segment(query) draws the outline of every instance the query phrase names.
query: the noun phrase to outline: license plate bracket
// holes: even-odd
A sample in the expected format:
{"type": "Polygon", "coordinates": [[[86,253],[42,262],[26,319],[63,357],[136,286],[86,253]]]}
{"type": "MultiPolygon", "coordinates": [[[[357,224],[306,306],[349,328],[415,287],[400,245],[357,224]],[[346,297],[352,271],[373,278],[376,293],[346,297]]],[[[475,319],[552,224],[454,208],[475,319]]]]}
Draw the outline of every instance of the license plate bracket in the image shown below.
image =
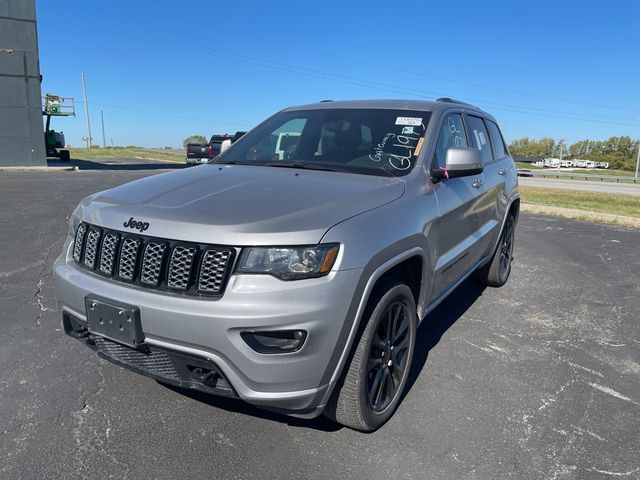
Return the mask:
{"type": "Polygon", "coordinates": [[[140,318],[140,311],[138,307],[114,302],[110,300],[98,297],[85,297],[85,301],[88,329],[90,333],[104,337],[132,348],[141,349],[144,341],[140,318]]]}

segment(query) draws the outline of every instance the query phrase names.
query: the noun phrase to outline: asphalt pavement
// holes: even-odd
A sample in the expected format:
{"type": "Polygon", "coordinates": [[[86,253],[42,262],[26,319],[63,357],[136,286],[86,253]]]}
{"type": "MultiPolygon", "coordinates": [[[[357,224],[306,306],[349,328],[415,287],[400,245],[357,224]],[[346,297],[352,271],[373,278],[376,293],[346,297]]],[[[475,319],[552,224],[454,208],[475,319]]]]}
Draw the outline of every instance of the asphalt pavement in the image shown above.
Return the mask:
{"type": "Polygon", "coordinates": [[[640,479],[640,254],[640,231],[523,214],[517,228],[514,266],[509,283],[501,289],[482,289],[467,281],[430,315],[419,328],[416,356],[406,395],[393,419],[374,434],[362,434],[321,419],[305,421],[268,413],[236,400],[218,399],[171,389],[100,359],[84,345],[62,334],[52,283],[51,264],[62,248],[69,213],[84,195],[180,165],[114,161],[103,167],[62,174],[8,173],[0,175],[0,479],[254,479],[390,479],[640,479]]]}
{"type": "Polygon", "coordinates": [[[577,180],[568,180],[545,178],[519,177],[519,181],[520,185],[548,188],[574,190],[591,192],[610,193],[619,194],[640,195],[640,184],[628,183],[604,182],[577,180]]]}

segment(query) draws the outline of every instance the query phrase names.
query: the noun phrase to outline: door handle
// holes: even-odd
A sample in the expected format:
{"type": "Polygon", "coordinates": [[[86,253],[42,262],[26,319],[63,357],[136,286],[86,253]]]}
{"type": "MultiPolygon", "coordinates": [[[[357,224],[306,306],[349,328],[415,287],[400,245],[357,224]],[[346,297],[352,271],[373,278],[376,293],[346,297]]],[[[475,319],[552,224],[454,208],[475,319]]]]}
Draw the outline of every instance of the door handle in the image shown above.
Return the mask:
{"type": "Polygon", "coordinates": [[[475,188],[480,188],[484,183],[485,182],[481,179],[477,179],[473,181],[472,186],[475,188]]]}
{"type": "Polygon", "coordinates": [[[506,169],[500,169],[498,172],[498,174],[502,176],[506,175],[507,171],[506,169]]]}

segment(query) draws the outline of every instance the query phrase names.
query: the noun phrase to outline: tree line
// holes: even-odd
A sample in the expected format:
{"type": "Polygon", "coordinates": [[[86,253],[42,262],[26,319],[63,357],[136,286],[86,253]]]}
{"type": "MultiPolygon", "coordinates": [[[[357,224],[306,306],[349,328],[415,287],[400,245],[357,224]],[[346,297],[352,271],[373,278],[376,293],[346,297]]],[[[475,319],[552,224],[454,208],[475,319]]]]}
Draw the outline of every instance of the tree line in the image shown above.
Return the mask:
{"type": "Polygon", "coordinates": [[[182,144],[186,149],[187,144],[192,143],[206,144],[209,140],[203,135],[196,134],[188,137],[183,140],[182,144]]]}
{"type": "Polygon", "coordinates": [[[562,158],[581,159],[605,162],[609,162],[611,168],[630,170],[635,169],[636,157],[640,142],[639,140],[633,140],[628,136],[611,137],[606,140],[582,140],[572,144],[568,144],[546,137],[539,139],[522,138],[512,141],[509,146],[509,151],[513,157],[532,157],[559,158],[562,148],[562,158]]]}

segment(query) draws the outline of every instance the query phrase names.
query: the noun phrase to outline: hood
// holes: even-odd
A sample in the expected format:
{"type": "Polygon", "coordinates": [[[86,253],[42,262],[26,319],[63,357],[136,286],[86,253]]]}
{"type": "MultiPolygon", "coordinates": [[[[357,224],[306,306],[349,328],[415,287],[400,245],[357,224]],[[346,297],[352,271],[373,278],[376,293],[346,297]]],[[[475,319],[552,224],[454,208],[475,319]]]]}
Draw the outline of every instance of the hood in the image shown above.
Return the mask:
{"type": "Polygon", "coordinates": [[[144,235],[186,241],[237,246],[254,245],[289,245],[318,243],[329,228],[346,219],[390,202],[402,196],[405,182],[398,178],[283,168],[237,165],[219,165],[211,164],[143,178],[91,196],[83,206],[81,216],[84,221],[115,230],[130,231],[125,225],[132,217],[135,222],[149,223],[144,235]]]}

